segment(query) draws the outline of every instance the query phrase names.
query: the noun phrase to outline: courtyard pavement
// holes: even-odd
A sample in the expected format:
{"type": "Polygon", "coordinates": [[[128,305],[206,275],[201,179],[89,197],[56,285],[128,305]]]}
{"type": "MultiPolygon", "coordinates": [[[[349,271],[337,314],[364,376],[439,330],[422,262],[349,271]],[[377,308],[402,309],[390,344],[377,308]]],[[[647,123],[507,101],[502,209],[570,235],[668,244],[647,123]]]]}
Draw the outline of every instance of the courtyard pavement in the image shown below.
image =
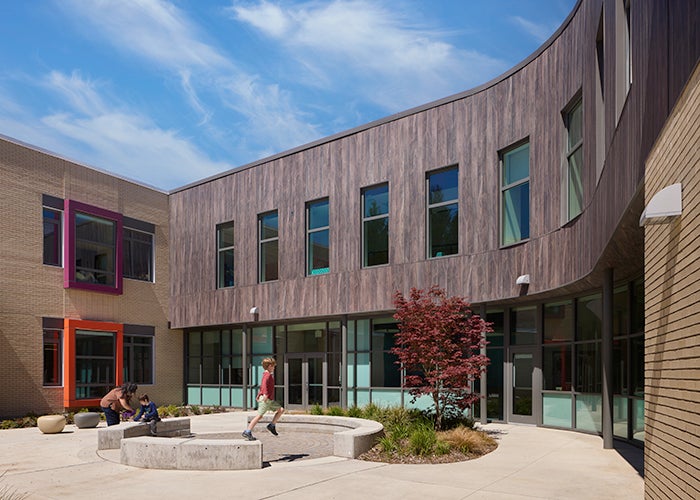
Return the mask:
{"type": "MultiPolygon", "coordinates": [[[[643,479],[640,474],[643,450],[621,443],[613,450],[603,450],[601,437],[522,425],[490,424],[482,427],[497,439],[499,446],[494,452],[473,461],[436,465],[393,465],[329,456],[331,442],[320,433],[285,432],[283,419],[278,425],[280,437],[271,436],[261,423],[255,433],[263,443],[264,469],[249,471],[185,471],[142,469],[119,464],[119,450],[97,451],[97,430],[105,426],[103,421],[97,429],[81,429],[69,424],[61,434],[44,435],[36,428],[0,430],[0,499],[77,499],[90,498],[111,499],[137,497],[177,499],[198,497],[252,499],[352,499],[357,498],[414,499],[643,499],[643,479]]],[[[192,433],[241,431],[250,412],[238,411],[190,417],[192,433]]]]}

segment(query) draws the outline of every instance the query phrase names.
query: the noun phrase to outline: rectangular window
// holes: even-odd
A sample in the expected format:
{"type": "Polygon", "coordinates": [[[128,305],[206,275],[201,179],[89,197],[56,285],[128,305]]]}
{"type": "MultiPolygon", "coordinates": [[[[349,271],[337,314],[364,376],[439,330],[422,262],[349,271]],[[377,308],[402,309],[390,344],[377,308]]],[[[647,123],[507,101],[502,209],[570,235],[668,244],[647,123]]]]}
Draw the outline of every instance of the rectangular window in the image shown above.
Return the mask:
{"type": "Polygon", "coordinates": [[[62,215],[62,211],[46,207],[43,207],[43,263],[49,265],[58,266],[62,266],[62,215]]]}
{"type": "Polygon", "coordinates": [[[66,267],[64,271],[64,287],[118,294],[122,294],[122,267],[123,263],[122,248],[122,238],[123,218],[121,214],[71,200],[65,200],[65,212],[67,216],[65,252],[66,267]]]}
{"type": "Polygon", "coordinates": [[[101,284],[114,287],[116,281],[116,242],[117,238],[115,221],[92,215],[87,213],[77,212],[75,216],[75,279],[79,282],[101,284]]]}
{"type": "Polygon", "coordinates": [[[524,306],[512,308],[510,312],[510,322],[511,332],[510,341],[511,345],[530,345],[538,343],[539,339],[537,332],[537,306],[524,306]]]}
{"type": "Polygon", "coordinates": [[[583,156],[583,137],[582,102],[580,97],[566,114],[567,136],[567,149],[566,153],[567,163],[567,221],[571,220],[582,212],[583,204],[583,185],[582,178],[583,156]]]}
{"type": "Polygon", "coordinates": [[[602,335],[602,298],[601,293],[577,299],[576,320],[576,340],[583,341],[596,340],[600,340],[602,335]]]}
{"type": "Polygon", "coordinates": [[[362,210],[362,229],[363,267],[368,267],[385,264],[389,262],[388,248],[389,244],[389,200],[388,183],[363,189],[361,194],[362,210]]]}
{"type": "Polygon", "coordinates": [[[43,386],[62,386],[62,373],[63,369],[62,358],[62,334],[61,330],[43,330],[43,386]]]}
{"type": "Polygon", "coordinates": [[[605,159],[605,151],[606,147],[605,142],[606,137],[605,126],[605,51],[604,28],[604,14],[601,10],[596,38],[595,54],[596,60],[595,68],[596,72],[595,85],[594,84],[595,92],[594,96],[595,102],[595,148],[596,183],[602,173],[605,159]]]}
{"type": "Polygon", "coordinates": [[[570,391],[572,382],[572,366],[571,357],[572,347],[570,343],[561,343],[557,345],[545,345],[543,351],[543,390],[570,391]]]}
{"type": "Polygon", "coordinates": [[[307,275],[312,275],[325,274],[329,272],[329,198],[319,200],[307,203],[306,213],[307,227],[307,275]]]}
{"type": "Polygon", "coordinates": [[[228,222],[217,226],[217,288],[225,288],[234,286],[234,222],[228,222]]]}
{"type": "Polygon", "coordinates": [[[458,206],[459,193],[458,186],[458,169],[457,166],[426,174],[427,190],[427,214],[428,246],[427,250],[428,258],[441,257],[458,253],[458,217],[459,213],[458,206]]]}
{"type": "Polygon", "coordinates": [[[396,323],[391,320],[373,320],[372,325],[371,380],[372,387],[401,387],[401,372],[400,367],[396,362],[398,359],[396,355],[389,352],[395,346],[394,337],[399,331],[396,323]]]}
{"type": "Polygon", "coordinates": [[[259,283],[278,280],[278,253],[279,249],[278,220],[278,213],[276,211],[258,216],[259,248],[259,283]]]}
{"type": "Polygon", "coordinates": [[[152,234],[124,227],[123,232],[123,277],[146,281],[153,281],[153,260],[154,251],[153,240],[154,238],[152,234]]]}
{"type": "Polygon", "coordinates": [[[153,384],[153,336],[130,336],[124,335],[123,339],[123,380],[139,384],[153,384]]]}
{"type": "Polygon", "coordinates": [[[573,304],[571,300],[561,301],[562,302],[546,303],[544,306],[544,343],[560,342],[573,340],[573,335],[574,315],[573,304]]]}
{"type": "Polygon", "coordinates": [[[75,392],[75,399],[83,399],[100,398],[116,385],[116,332],[76,330],[75,337],[75,392]]]}
{"type": "Polygon", "coordinates": [[[528,142],[503,153],[501,163],[501,242],[503,246],[514,244],[529,238],[530,201],[529,184],[530,167],[529,162],[529,155],[530,147],[528,142]]]}

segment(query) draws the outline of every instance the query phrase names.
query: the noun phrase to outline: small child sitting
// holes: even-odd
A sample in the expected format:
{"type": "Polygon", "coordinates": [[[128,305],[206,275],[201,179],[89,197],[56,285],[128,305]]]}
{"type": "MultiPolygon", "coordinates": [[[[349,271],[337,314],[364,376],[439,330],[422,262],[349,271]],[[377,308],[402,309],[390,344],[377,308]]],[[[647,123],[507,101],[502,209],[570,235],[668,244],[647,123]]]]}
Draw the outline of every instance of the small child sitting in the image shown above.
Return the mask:
{"type": "Polygon", "coordinates": [[[161,420],[158,414],[158,411],[155,403],[151,402],[147,394],[144,394],[139,397],[140,406],[134,418],[134,421],[139,421],[143,418],[143,422],[149,423],[151,432],[151,434],[155,435],[157,422],[161,420]]]}

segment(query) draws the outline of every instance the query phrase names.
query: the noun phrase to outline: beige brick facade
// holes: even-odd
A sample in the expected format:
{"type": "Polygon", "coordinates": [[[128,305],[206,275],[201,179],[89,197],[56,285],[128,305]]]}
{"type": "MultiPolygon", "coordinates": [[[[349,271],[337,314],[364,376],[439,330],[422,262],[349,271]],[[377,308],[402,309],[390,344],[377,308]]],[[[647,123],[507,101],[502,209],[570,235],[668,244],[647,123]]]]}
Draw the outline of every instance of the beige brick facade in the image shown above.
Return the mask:
{"type": "Polygon", "coordinates": [[[676,183],[682,184],[683,215],[655,224],[645,226],[645,289],[646,293],[645,388],[645,489],[647,498],[681,498],[694,499],[700,496],[700,202],[700,67],[698,65],[647,161],[645,184],[646,203],[663,188],[676,183]]]}
{"type": "Polygon", "coordinates": [[[2,182],[2,196],[0,202],[0,348],[3,355],[0,365],[0,417],[17,416],[32,412],[39,414],[63,410],[63,387],[43,387],[43,341],[42,318],[67,318],[151,326],[155,328],[154,350],[155,366],[154,385],[140,387],[158,404],[182,403],[182,332],[168,329],[169,287],[168,198],[166,194],[7,140],[0,139],[0,178],[2,182]],[[82,202],[155,225],[155,283],[124,279],[122,295],[118,295],[63,288],[63,268],[43,264],[42,195],[82,202]]]}

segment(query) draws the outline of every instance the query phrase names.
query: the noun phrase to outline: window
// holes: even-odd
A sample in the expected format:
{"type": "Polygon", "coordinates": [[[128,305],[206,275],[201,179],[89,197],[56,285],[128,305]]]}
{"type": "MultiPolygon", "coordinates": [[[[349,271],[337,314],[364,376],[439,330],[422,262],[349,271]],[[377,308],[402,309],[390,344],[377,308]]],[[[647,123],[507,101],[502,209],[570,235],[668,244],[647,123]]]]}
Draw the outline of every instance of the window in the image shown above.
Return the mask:
{"type": "Polygon", "coordinates": [[[64,272],[65,288],[80,288],[95,291],[122,294],[122,214],[113,212],[70,200],[66,200],[66,210],[68,215],[66,253],[67,266],[64,272]]]}
{"type": "Polygon", "coordinates": [[[234,222],[228,222],[217,226],[217,288],[225,288],[234,286],[234,222]]]}
{"type": "Polygon", "coordinates": [[[456,166],[427,174],[426,180],[427,184],[427,214],[428,244],[427,253],[429,258],[458,254],[458,170],[456,166]]]}
{"type": "Polygon", "coordinates": [[[259,248],[259,282],[273,281],[278,279],[278,256],[279,246],[278,223],[278,213],[276,211],[261,215],[258,218],[259,248]]]}
{"type": "Polygon", "coordinates": [[[630,0],[616,0],[615,5],[615,90],[616,121],[619,121],[628,95],[632,80],[631,69],[630,19],[630,0]]]}
{"type": "Polygon", "coordinates": [[[123,380],[139,384],[153,384],[153,336],[138,336],[124,335],[123,339],[123,380]]]}
{"type": "Polygon", "coordinates": [[[583,189],[582,176],[583,154],[582,148],[583,140],[582,102],[579,97],[575,103],[566,114],[567,136],[567,149],[566,153],[567,163],[567,194],[566,198],[567,202],[566,221],[570,221],[582,212],[583,204],[583,189]]]}
{"type": "Polygon", "coordinates": [[[123,232],[123,263],[124,269],[123,273],[124,277],[129,278],[146,281],[153,281],[153,235],[145,232],[124,227],[123,232]]]}
{"type": "Polygon", "coordinates": [[[329,273],[329,201],[326,197],[325,199],[307,203],[306,215],[307,223],[307,275],[315,275],[329,273]]]}
{"type": "Polygon", "coordinates": [[[83,399],[100,398],[116,385],[116,358],[115,354],[116,340],[116,332],[76,330],[75,337],[75,374],[76,378],[75,389],[75,399],[83,399]]]}
{"type": "Polygon", "coordinates": [[[501,162],[502,166],[501,177],[501,242],[503,246],[514,244],[529,238],[530,197],[529,192],[529,155],[530,147],[528,142],[503,153],[501,162]]]}
{"type": "Polygon", "coordinates": [[[595,141],[596,179],[599,179],[603,168],[605,157],[605,57],[604,26],[604,17],[601,11],[596,39],[596,63],[595,68],[596,72],[595,85],[595,141]]]}
{"type": "Polygon", "coordinates": [[[388,185],[387,183],[364,189],[361,196],[362,206],[362,229],[363,267],[369,267],[388,263],[389,259],[388,253],[389,237],[389,208],[388,185]]]}
{"type": "Polygon", "coordinates": [[[58,266],[62,266],[62,211],[44,207],[43,210],[43,263],[49,265],[58,266]]]}
{"type": "Polygon", "coordinates": [[[62,330],[49,330],[45,329],[43,332],[43,386],[62,386],[62,373],[63,369],[62,356],[62,330]]]}
{"type": "Polygon", "coordinates": [[[510,341],[511,345],[530,345],[538,343],[537,320],[537,306],[524,306],[522,307],[515,307],[510,310],[510,322],[511,332],[510,341]]]}
{"type": "Polygon", "coordinates": [[[401,387],[401,373],[399,365],[396,362],[399,358],[389,350],[395,347],[394,337],[399,331],[398,327],[395,321],[391,321],[373,320],[372,325],[371,380],[372,387],[401,387]]]}

